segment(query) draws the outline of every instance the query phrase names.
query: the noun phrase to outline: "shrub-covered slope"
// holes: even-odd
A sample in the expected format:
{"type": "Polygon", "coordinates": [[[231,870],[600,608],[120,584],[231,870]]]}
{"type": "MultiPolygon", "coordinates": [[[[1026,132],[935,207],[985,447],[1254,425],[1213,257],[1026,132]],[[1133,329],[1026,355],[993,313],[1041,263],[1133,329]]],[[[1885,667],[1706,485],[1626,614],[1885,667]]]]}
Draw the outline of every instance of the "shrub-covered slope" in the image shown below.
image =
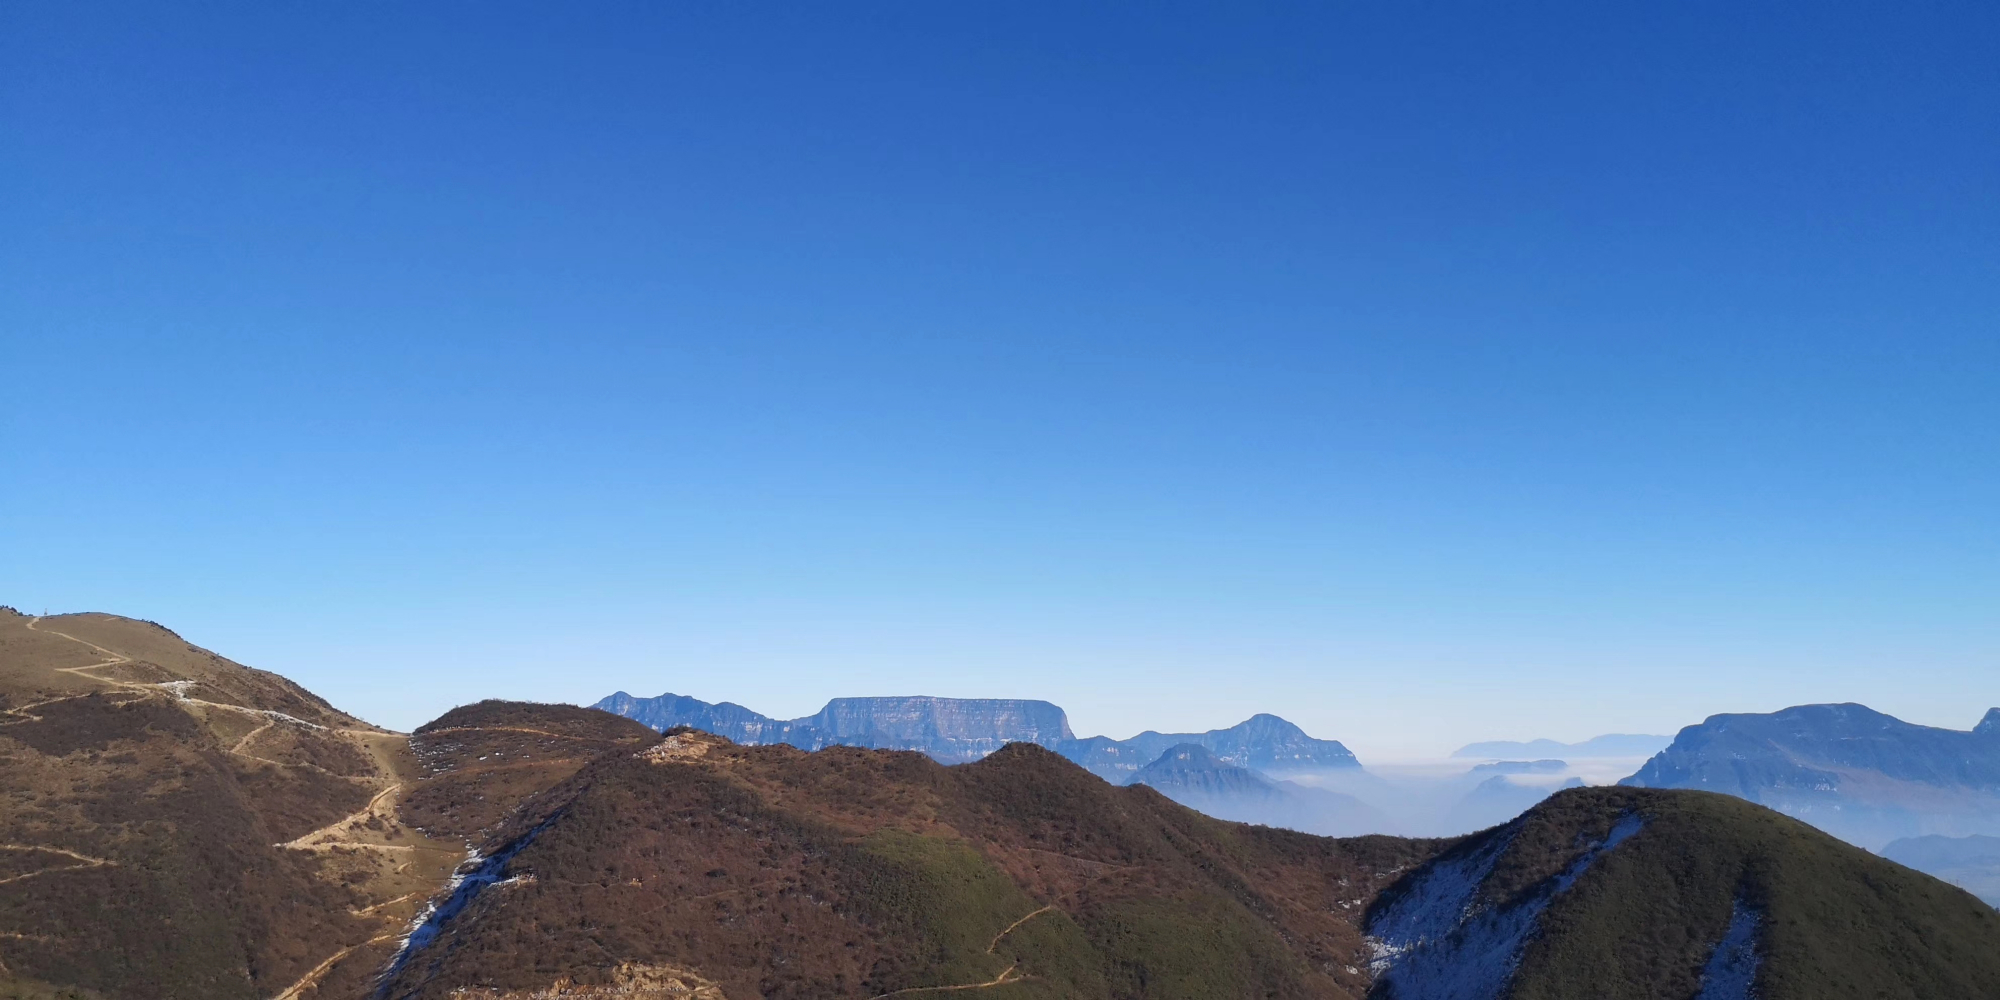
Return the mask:
{"type": "Polygon", "coordinates": [[[1735,1000],[1821,1000],[1831,998],[2000,998],[2000,915],[1963,891],[1860,850],[1795,820],[1731,797],[1697,792],[1602,788],[1564,791],[1510,823],[1464,840],[1385,892],[1370,910],[1368,927],[1379,944],[1377,996],[1397,1000],[1484,996],[1517,1000],[1735,1000]]]}
{"type": "Polygon", "coordinates": [[[948,768],[914,752],[738,746],[707,734],[679,731],[646,751],[602,758],[537,798],[491,840],[488,851],[508,859],[390,978],[387,997],[524,996],[562,984],[612,993],[643,972],[734,998],[874,997],[896,992],[979,985],[982,997],[1360,997],[1369,983],[1357,917],[1378,888],[1439,845],[1379,837],[1342,841],[1212,820],[1174,804],[1147,787],[1114,788],[1046,749],[1017,743],[977,763],[948,768]]]}
{"type": "Polygon", "coordinates": [[[443,851],[428,869],[414,838],[388,849],[354,847],[342,819],[361,815],[397,781],[401,737],[355,721],[284,678],[227,661],[153,624],[98,613],[31,618],[0,609],[0,995],[262,1000],[310,977],[322,964],[405,922],[450,866],[456,851],[443,851]],[[414,894],[399,912],[388,900],[414,894]]]}

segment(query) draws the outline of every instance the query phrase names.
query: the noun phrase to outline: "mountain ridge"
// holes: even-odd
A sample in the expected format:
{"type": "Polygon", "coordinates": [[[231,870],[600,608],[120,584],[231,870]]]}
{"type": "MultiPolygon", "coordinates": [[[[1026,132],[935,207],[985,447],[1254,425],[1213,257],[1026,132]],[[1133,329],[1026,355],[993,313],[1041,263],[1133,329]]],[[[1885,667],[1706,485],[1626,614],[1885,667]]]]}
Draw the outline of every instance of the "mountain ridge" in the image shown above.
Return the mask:
{"type": "Polygon", "coordinates": [[[1975,730],[1961,731],[1911,724],[1856,703],[1799,705],[1771,713],[1723,713],[1681,730],[1673,743],[1619,784],[1638,787],[1695,788],[1737,796],[1797,817],[1871,850],[1897,838],[1930,834],[2000,834],[2000,725],[1992,725],[2000,710],[1989,711],[1975,730]]]}
{"type": "Polygon", "coordinates": [[[731,702],[713,703],[669,693],[641,699],[621,690],[591,706],[640,721],[661,732],[683,724],[748,745],[783,743],[811,751],[837,745],[919,750],[946,764],[975,761],[1010,742],[1026,742],[1052,749],[1112,783],[1124,782],[1170,747],[1186,743],[1200,744],[1228,763],[1268,772],[1360,767],[1353,754],[1337,741],[1316,739],[1282,718],[1262,712],[1234,726],[1197,733],[1162,733],[1149,730],[1124,741],[1101,736],[1076,739],[1061,708],[1045,701],[1020,699],[959,699],[919,696],[832,699],[819,713],[791,720],[777,720],[731,702]]]}

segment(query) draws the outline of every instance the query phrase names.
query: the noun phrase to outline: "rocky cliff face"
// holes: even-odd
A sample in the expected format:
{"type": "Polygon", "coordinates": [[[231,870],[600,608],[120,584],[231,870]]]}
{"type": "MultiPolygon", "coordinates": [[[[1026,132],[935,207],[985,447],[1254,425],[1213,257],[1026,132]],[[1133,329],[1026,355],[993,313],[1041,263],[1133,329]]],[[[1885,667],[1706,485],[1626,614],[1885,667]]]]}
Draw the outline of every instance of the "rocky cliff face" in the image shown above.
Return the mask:
{"type": "Polygon", "coordinates": [[[947,765],[978,760],[1013,741],[1050,748],[1114,784],[1123,784],[1174,745],[1199,744],[1224,763],[1273,774],[1360,767],[1353,754],[1337,741],[1315,739],[1280,717],[1261,713],[1233,727],[1200,733],[1170,734],[1148,731],[1125,741],[1106,737],[1074,738],[1062,708],[1043,700],[959,699],[920,696],[833,699],[817,714],[793,720],[777,720],[732,703],[713,704],[671,693],[652,698],[637,698],[621,691],[592,706],[639,721],[659,731],[685,725],[748,745],[787,744],[811,751],[833,746],[918,750],[947,765]]]}
{"type": "Polygon", "coordinates": [[[1673,743],[1622,784],[1661,788],[1689,788],[1720,792],[1762,803],[1871,850],[1895,838],[1931,834],[2000,833],[2000,708],[1988,713],[1979,727],[1970,732],[1913,725],[1856,704],[1798,706],[1774,713],[1718,715],[1682,730],[1673,743]]]}
{"type": "Polygon", "coordinates": [[[944,763],[976,761],[1012,742],[1024,742],[1052,748],[1072,739],[1064,710],[1046,701],[995,699],[957,699],[920,697],[835,698],[820,713],[800,721],[827,735],[832,743],[888,749],[920,749],[944,763]]]}
{"type": "Polygon", "coordinates": [[[1063,709],[1044,701],[1004,699],[954,699],[923,696],[834,699],[817,714],[794,720],[776,720],[732,703],[711,704],[689,697],[667,694],[654,698],[637,698],[619,691],[593,707],[629,717],[660,731],[683,725],[720,735],[744,745],[786,744],[813,751],[831,746],[856,746],[879,749],[918,750],[947,765],[980,759],[1013,741],[1053,748],[1073,740],[1063,709]]]}

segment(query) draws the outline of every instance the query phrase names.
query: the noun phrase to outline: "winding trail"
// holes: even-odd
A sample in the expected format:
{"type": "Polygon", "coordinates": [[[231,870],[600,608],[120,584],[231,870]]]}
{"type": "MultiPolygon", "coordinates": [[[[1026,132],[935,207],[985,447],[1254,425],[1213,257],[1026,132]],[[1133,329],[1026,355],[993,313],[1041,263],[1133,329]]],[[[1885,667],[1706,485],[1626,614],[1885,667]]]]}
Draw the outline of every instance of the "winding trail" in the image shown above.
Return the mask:
{"type": "Polygon", "coordinates": [[[1032,977],[1014,974],[1019,963],[1010,965],[993,980],[979,983],[907,988],[876,996],[870,1000],[883,1000],[887,998],[919,993],[972,990],[990,988],[1021,981],[1032,977]]]}
{"type": "Polygon", "coordinates": [[[392,933],[378,936],[360,944],[343,947],[309,971],[297,981],[283,991],[275,995],[271,1000],[296,1000],[306,990],[316,986],[332,967],[358,948],[387,941],[395,940],[397,936],[392,933]]]}
{"type": "MultiPolygon", "coordinates": [[[[1019,961],[1012,963],[992,980],[976,983],[906,988],[878,995],[870,1000],[883,1000],[887,998],[920,993],[973,990],[991,988],[1035,978],[1024,974],[1017,974],[1019,961]]],[[[1036,917],[1057,910],[1056,905],[1050,904],[1039,908],[1018,919],[993,937],[986,951],[989,955],[993,954],[1002,940],[1021,926],[1036,917]]]]}
{"type": "MultiPolygon", "coordinates": [[[[150,694],[162,691],[169,692],[180,702],[262,717],[272,722],[282,721],[322,731],[329,727],[274,710],[253,708],[189,697],[185,691],[197,681],[186,679],[155,683],[128,682],[95,676],[87,672],[136,662],[133,658],[66,633],[36,627],[43,617],[35,615],[25,625],[28,630],[56,636],[84,645],[107,657],[103,662],[75,667],[54,668],[56,672],[69,673],[117,689],[132,690],[150,694]]],[[[19,714],[23,709],[14,709],[9,714],[19,714]]],[[[39,704],[82,696],[76,695],[39,704]]]]}
{"type": "Polygon", "coordinates": [[[79,864],[55,866],[0,879],[0,885],[19,881],[46,874],[118,865],[114,860],[93,857],[62,848],[14,843],[0,843],[0,850],[9,850],[43,852],[64,855],[77,860],[79,864]]]}
{"type": "Polygon", "coordinates": [[[1042,907],[1024,916],[994,936],[987,949],[987,954],[993,954],[1001,940],[1019,927],[1035,917],[1056,909],[1055,905],[1051,904],[1042,907]]]}

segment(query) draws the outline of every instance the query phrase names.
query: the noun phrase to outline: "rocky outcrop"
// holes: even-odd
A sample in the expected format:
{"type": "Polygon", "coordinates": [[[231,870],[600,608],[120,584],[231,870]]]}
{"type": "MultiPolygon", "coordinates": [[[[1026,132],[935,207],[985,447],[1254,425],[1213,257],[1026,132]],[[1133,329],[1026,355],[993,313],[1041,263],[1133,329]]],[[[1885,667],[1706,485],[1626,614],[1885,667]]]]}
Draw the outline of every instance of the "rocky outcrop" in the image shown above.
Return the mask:
{"type": "Polygon", "coordinates": [[[1772,807],[1871,850],[1893,839],[1928,834],[2000,833],[2000,709],[1989,713],[1977,729],[1968,732],[1910,724],[1858,704],[1801,705],[1774,713],[1718,715],[1682,730],[1669,748],[1654,757],[1621,784],[1644,787],[1698,789],[1725,793],[1772,807]]]}

